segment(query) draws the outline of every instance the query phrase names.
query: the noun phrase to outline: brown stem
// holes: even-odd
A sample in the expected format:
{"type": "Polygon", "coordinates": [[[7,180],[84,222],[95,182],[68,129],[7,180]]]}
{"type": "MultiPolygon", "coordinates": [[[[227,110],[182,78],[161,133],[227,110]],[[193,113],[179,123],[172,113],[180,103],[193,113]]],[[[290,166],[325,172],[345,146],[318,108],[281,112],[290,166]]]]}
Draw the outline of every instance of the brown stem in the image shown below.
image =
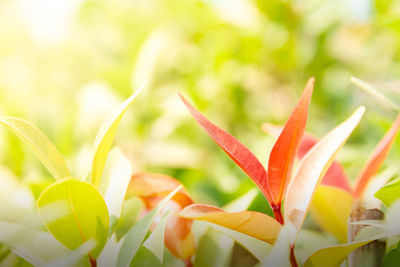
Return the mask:
{"type": "Polygon", "coordinates": [[[97,267],[97,261],[94,257],[93,259],[89,253],[89,259],[91,267],[97,267]]]}
{"type": "Polygon", "coordinates": [[[272,207],[275,218],[279,223],[283,225],[284,223],[284,219],[282,214],[281,205],[282,204],[272,204],[272,206],[270,207],[272,207]]]}
{"type": "MultiPolygon", "coordinates": [[[[348,258],[348,267],[364,266],[373,267],[382,266],[383,258],[385,254],[386,242],[381,240],[376,240],[357,249],[350,254],[348,258]]],[[[361,221],[366,220],[384,220],[384,214],[381,210],[377,209],[368,209],[363,206],[362,201],[358,200],[354,202],[349,220],[348,235],[348,241],[351,242],[355,240],[355,238],[361,229],[365,227],[365,225],[361,225],[351,224],[353,222],[361,221]]]]}
{"type": "Polygon", "coordinates": [[[292,267],[299,267],[299,266],[296,259],[294,251],[294,244],[292,245],[290,245],[290,262],[292,267]]]}

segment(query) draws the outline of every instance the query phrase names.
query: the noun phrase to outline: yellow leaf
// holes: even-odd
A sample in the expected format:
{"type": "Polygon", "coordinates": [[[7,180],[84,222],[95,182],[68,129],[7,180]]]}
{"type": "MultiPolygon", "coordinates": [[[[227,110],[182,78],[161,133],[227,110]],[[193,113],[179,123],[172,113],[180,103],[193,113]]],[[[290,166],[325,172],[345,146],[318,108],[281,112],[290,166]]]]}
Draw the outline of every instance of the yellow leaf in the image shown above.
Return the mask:
{"type": "Polygon", "coordinates": [[[281,224],[271,217],[262,213],[249,211],[235,212],[229,213],[216,207],[208,205],[197,204],[193,204],[181,211],[179,215],[184,218],[207,221],[239,232],[259,239],[271,244],[275,242],[281,228],[281,224]]]}
{"type": "Polygon", "coordinates": [[[10,130],[31,148],[36,156],[40,160],[50,173],[56,179],[61,179],[70,176],[70,173],[66,163],[63,157],[56,148],[44,134],[35,126],[28,122],[18,118],[1,116],[0,119],[0,124],[6,127],[10,130]]]}
{"type": "Polygon", "coordinates": [[[121,120],[127,109],[132,102],[140,92],[146,84],[143,84],[140,88],[136,90],[134,94],[121,104],[115,112],[109,116],[102,125],[96,137],[94,144],[94,153],[91,171],[91,175],[90,180],[93,185],[97,188],[99,188],[103,172],[104,167],[108,154],[113,142],[116,132],[121,120]]]}
{"type": "Polygon", "coordinates": [[[345,243],[347,239],[348,218],[349,218],[354,197],[348,192],[336,187],[321,185],[317,188],[314,198],[310,207],[310,212],[317,224],[325,231],[329,232],[335,236],[340,242],[345,243]]]}
{"type": "Polygon", "coordinates": [[[312,254],[307,260],[304,265],[304,267],[317,267],[321,266],[328,267],[339,267],[341,264],[350,253],[356,249],[374,240],[374,239],[370,240],[367,240],[340,245],[330,247],[321,249],[312,254]]]}
{"type": "Polygon", "coordinates": [[[37,202],[38,212],[44,224],[49,232],[62,244],[71,249],[76,249],[84,243],[90,240],[96,241],[96,246],[91,253],[91,257],[96,258],[106,244],[109,226],[109,215],[106,204],[103,198],[93,185],[72,178],[68,178],[52,185],[42,192],[37,202]]]}

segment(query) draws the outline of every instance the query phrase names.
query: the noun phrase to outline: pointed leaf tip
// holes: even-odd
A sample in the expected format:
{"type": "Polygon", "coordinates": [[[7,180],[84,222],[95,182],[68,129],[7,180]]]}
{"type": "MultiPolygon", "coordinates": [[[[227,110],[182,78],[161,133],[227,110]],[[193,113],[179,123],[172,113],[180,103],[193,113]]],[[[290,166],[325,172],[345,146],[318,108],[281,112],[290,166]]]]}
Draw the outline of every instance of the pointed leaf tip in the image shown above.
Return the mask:
{"type": "Polygon", "coordinates": [[[47,169],[52,176],[57,180],[70,176],[70,172],[64,158],[63,157],[54,145],[37,127],[30,123],[26,121],[19,118],[3,116],[0,116],[0,125],[4,126],[10,130],[19,138],[29,146],[37,157],[47,169]]]}
{"type": "MultiPolygon", "coordinates": [[[[341,164],[337,161],[333,161],[322,180],[321,184],[329,186],[333,186],[344,190],[352,194],[353,194],[353,189],[345,172],[341,164]]],[[[318,141],[318,139],[309,133],[305,132],[297,154],[298,159],[301,160],[308,152],[318,141]]],[[[262,123],[262,130],[272,136],[277,138],[281,132],[283,127],[276,125],[268,123],[262,123]]]]}
{"type": "Polygon", "coordinates": [[[146,85],[146,81],[126,100],[111,114],[107,118],[102,125],[99,130],[95,139],[94,146],[94,153],[91,170],[91,175],[90,180],[93,185],[97,188],[99,188],[104,168],[107,158],[109,152],[113,142],[117,129],[125,113],[129,106],[132,102],[143,89],[146,85]]]}
{"type": "Polygon", "coordinates": [[[400,128],[400,114],[399,114],[389,130],[377,145],[374,150],[369,157],[365,164],[356,181],[355,194],[356,197],[361,197],[370,180],[372,179],[379,170],[390,151],[391,148],[394,142],[398,132],[400,128]]]}
{"type": "Polygon", "coordinates": [[[296,230],[299,231],[302,225],[317,187],[333,159],[358,124],[365,110],[365,107],[360,107],[346,120],[332,130],[319,141],[307,154],[299,164],[293,178],[288,187],[285,200],[285,222],[289,221],[293,224],[296,230]]]}
{"type": "Polygon", "coordinates": [[[354,85],[358,86],[358,87],[377,99],[378,100],[387,106],[389,106],[394,109],[398,111],[400,111],[400,109],[399,105],[394,103],[389,97],[389,96],[385,91],[375,87],[375,86],[360,79],[355,77],[351,77],[350,80],[354,85]]]}
{"type": "Polygon", "coordinates": [[[237,139],[211,122],[197,110],[179,93],[178,94],[182,101],[197,122],[206,132],[228,155],[256,184],[270,203],[271,203],[271,198],[266,180],[267,174],[266,170],[250,150],[237,139]]]}
{"type": "Polygon", "coordinates": [[[292,174],[292,170],[296,155],[298,151],[305,130],[308,114],[308,110],[313,90],[314,78],[310,78],[307,83],[300,99],[295,109],[288,120],[278,138],[270,154],[268,168],[268,184],[274,205],[280,205],[282,198],[292,174]]]}

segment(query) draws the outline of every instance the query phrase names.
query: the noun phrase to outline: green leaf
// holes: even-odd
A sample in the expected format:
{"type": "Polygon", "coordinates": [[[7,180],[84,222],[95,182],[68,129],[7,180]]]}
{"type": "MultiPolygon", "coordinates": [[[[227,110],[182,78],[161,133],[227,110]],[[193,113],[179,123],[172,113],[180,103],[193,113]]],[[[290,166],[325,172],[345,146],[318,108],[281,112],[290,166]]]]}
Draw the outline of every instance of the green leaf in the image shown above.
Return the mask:
{"type": "Polygon", "coordinates": [[[383,267],[396,267],[399,265],[400,259],[400,243],[398,243],[397,247],[389,251],[385,256],[383,260],[383,267]]]}
{"type": "Polygon", "coordinates": [[[375,197],[382,201],[383,203],[384,204],[389,207],[390,205],[398,199],[400,198],[400,180],[396,181],[383,187],[375,193],[375,197]]]}
{"type": "Polygon", "coordinates": [[[206,233],[201,239],[198,247],[196,251],[196,255],[194,263],[194,267],[225,267],[229,266],[230,261],[234,244],[234,240],[226,235],[211,228],[206,233]]]}
{"type": "Polygon", "coordinates": [[[371,240],[364,241],[354,242],[346,244],[334,246],[318,250],[309,257],[305,263],[303,267],[316,267],[320,266],[329,267],[338,267],[346,258],[351,252],[360,247],[374,240],[371,240]]]}
{"type": "Polygon", "coordinates": [[[68,267],[73,266],[78,267],[89,266],[89,262],[88,260],[84,258],[90,251],[96,247],[96,242],[93,242],[93,240],[89,240],[76,249],[70,252],[66,255],[62,257],[58,258],[47,263],[44,267],[55,267],[53,266],[62,267],[68,267]]]}
{"type": "Polygon", "coordinates": [[[9,249],[9,248],[2,246],[0,246],[0,263],[12,252],[9,249]]]}
{"type": "Polygon", "coordinates": [[[145,238],[148,231],[154,220],[159,212],[165,205],[183,186],[179,186],[169,194],[161,201],[157,207],[150,212],[142,219],[138,222],[128,231],[123,240],[119,253],[117,263],[117,267],[125,267],[129,266],[133,258],[138,251],[145,238]]]}
{"type": "Polygon", "coordinates": [[[143,203],[139,198],[133,197],[135,198],[131,198],[124,201],[123,209],[120,217],[116,226],[116,227],[115,231],[118,239],[121,239],[131,228],[138,221],[140,213],[143,207],[143,203]]]}
{"type": "Polygon", "coordinates": [[[163,216],[161,220],[157,225],[151,234],[146,240],[143,244],[143,246],[150,250],[158,259],[161,263],[163,263],[164,251],[164,236],[166,224],[169,217],[169,212],[167,211],[163,216]]]}
{"type": "Polygon", "coordinates": [[[388,237],[388,233],[383,229],[379,227],[367,226],[360,230],[356,237],[354,242],[338,245],[320,249],[313,253],[307,260],[304,265],[304,267],[315,267],[319,266],[334,267],[339,267],[341,264],[351,252],[358,248],[375,240],[386,238],[388,237]]]}
{"type": "Polygon", "coordinates": [[[70,176],[70,173],[66,163],[63,157],[56,148],[44,134],[36,127],[30,123],[21,119],[12,117],[0,116],[0,124],[1,124],[9,129],[32,149],[34,153],[47,169],[50,173],[55,179],[61,179],[70,176]]]}
{"type": "Polygon", "coordinates": [[[96,137],[94,144],[94,153],[91,171],[90,181],[97,188],[99,188],[105,164],[108,154],[113,142],[115,134],[122,118],[126,111],[129,106],[144,87],[146,85],[144,84],[136,90],[134,94],[121,104],[115,112],[109,116],[102,125],[96,137]]]}
{"type": "Polygon", "coordinates": [[[130,267],[161,267],[162,265],[160,261],[158,259],[150,250],[143,246],[141,246],[133,259],[131,265],[130,263],[130,267]]]}
{"type": "Polygon", "coordinates": [[[44,224],[50,233],[58,240],[67,247],[74,250],[87,241],[93,238],[97,243],[95,248],[91,253],[91,257],[95,258],[99,255],[107,240],[109,224],[109,214],[104,200],[95,187],[88,183],[76,180],[77,179],[68,178],[53,185],[43,191],[37,202],[39,214],[44,224]]]}
{"type": "Polygon", "coordinates": [[[172,253],[169,252],[169,250],[165,250],[164,258],[163,267],[184,267],[186,266],[185,262],[180,259],[175,257],[172,253]]]}
{"type": "Polygon", "coordinates": [[[351,82],[356,85],[360,88],[368,93],[376,99],[380,101],[386,107],[388,106],[395,110],[400,111],[400,95],[388,92],[388,91],[379,88],[373,85],[355,77],[351,77],[351,82]]]}
{"type": "Polygon", "coordinates": [[[0,265],[2,267],[12,267],[10,266],[17,267],[35,267],[27,261],[17,255],[13,253],[10,253],[3,261],[0,265]]]}
{"type": "Polygon", "coordinates": [[[67,254],[69,250],[63,246],[47,232],[34,230],[21,225],[0,221],[0,243],[3,244],[11,249],[13,253],[24,259],[34,265],[41,266],[53,259],[67,254]]]}

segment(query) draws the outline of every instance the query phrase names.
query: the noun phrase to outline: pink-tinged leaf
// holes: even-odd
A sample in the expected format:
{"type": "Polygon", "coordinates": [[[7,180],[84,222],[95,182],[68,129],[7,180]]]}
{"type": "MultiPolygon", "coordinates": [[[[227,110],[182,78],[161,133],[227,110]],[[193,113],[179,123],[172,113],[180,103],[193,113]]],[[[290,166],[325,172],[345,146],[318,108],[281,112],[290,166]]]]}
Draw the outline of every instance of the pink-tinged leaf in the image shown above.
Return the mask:
{"type": "Polygon", "coordinates": [[[400,127],[400,116],[399,114],[389,130],[383,138],[377,145],[365,164],[356,181],[355,194],[356,197],[361,197],[368,183],[373,176],[378,172],[389,152],[393,144],[400,127]]]}
{"type": "Polygon", "coordinates": [[[304,133],[308,115],[308,109],[312,94],[314,83],[314,78],[310,78],[306,86],[298,104],[285,125],[275,144],[272,149],[269,159],[268,170],[268,176],[267,180],[272,199],[272,206],[277,206],[280,208],[282,197],[291,178],[294,161],[304,133]]]}
{"type": "Polygon", "coordinates": [[[271,203],[271,197],[267,182],[267,173],[265,169],[259,161],[250,150],[234,137],[215,125],[206,118],[198,111],[180,94],[179,95],[181,99],[194,118],[198,123],[207,133],[228,155],[256,184],[270,203],[271,203]]]}
{"type": "MultiPolygon", "coordinates": [[[[343,168],[339,162],[333,161],[332,165],[329,168],[321,182],[324,185],[337,187],[346,191],[350,193],[354,193],[348,178],[343,168]]],[[[303,136],[297,155],[300,160],[305,156],[308,152],[318,141],[318,139],[312,135],[306,132],[303,136]]],[[[262,124],[262,128],[264,131],[272,136],[277,138],[282,130],[283,127],[267,123],[262,124]]]]}
{"type": "Polygon", "coordinates": [[[351,117],[332,130],[315,145],[306,155],[299,164],[294,176],[288,187],[288,188],[285,200],[285,223],[289,222],[292,223],[296,230],[299,231],[302,225],[310,205],[312,199],[316,189],[321,180],[337,153],[344,144],[359,122],[365,110],[365,107],[360,107],[355,111],[351,117]]]}
{"type": "Polygon", "coordinates": [[[242,233],[264,241],[268,243],[273,244],[278,236],[281,226],[276,220],[269,216],[262,213],[250,211],[234,212],[230,213],[214,206],[197,204],[194,204],[187,207],[180,212],[179,216],[187,219],[204,220],[242,233]]]}

